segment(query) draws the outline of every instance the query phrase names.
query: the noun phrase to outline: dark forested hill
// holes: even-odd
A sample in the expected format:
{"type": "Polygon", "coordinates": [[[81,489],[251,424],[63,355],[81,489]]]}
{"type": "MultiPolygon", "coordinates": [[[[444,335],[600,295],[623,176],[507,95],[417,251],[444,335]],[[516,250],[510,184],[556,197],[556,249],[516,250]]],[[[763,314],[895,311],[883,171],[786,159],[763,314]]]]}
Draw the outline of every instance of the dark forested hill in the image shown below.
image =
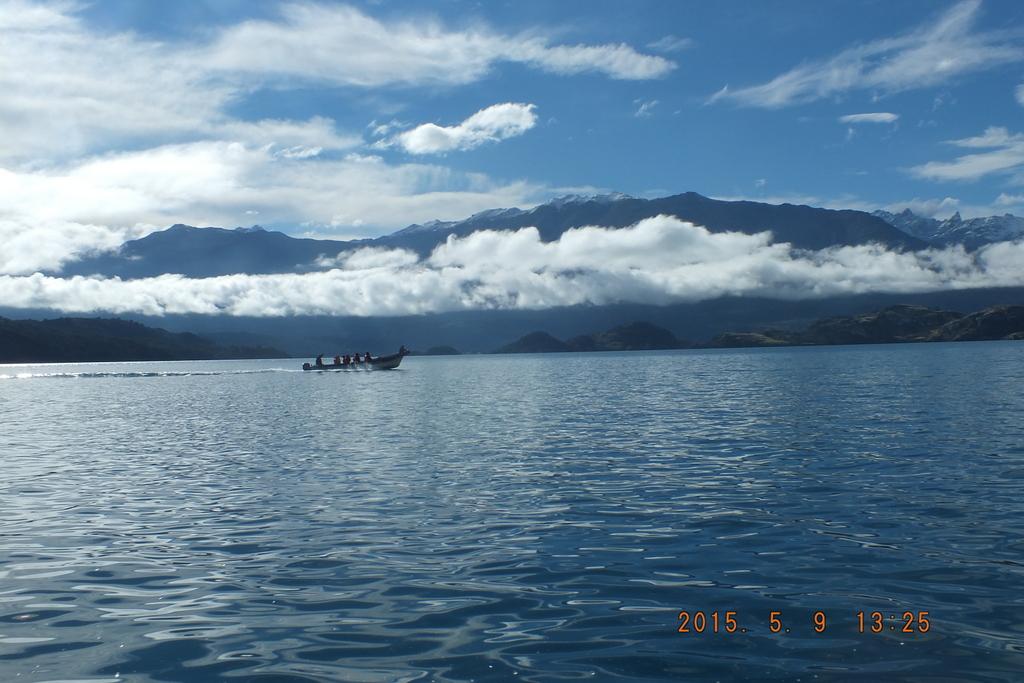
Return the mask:
{"type": "Polygon", "coordinates": [[[1013,305],[998,305],[967,315],[958,312],[901,304],[887,307],[879,311],[862,315],[825,318],[818,321],[805,330],[798,332],[770,329],[760,333],[727,333],[718,335],[705,346],[714,347],[740,347],[806,345],[865,344],[941,341],[985,341],[1024,338],[1024,307],[1013,305]]]}
{"type": "Polygon", "coordinates": [[[273,348],[257,347],[221,346],[191,333],[172,333],[162,329],[147,327],[138,323],[117,319],[91,318],[63,318],[41,321],[0,319],[0,363],[121,361],[228,359],[233,358],[276,358],[289,357],[286,353],[273,348]]]}
{"type": "Polygon", "coordinates": [[[967,315],[957,312],[907,304],[898,304],[873,312],[859,315],[823,318],[801,331],[770,329],[761,332],[721,333],[706,343],[697,345],[675,337],[671,332],[647,322],[637,322],[618,326],[606,332],[578,336],[563,342],[544,332],[534,332],[500,349],[495,353],[520,353],[586,351],[653,350],[689,348],[721,348],[874,344],[950,341],[1024,340],[1024,306],[998,305],[967,315]]]}
{"type": "Polygon", "coordinates": [[[637,321],[618,326],[605,332],[576,336],[564,342],[557,339],[545,332],[533,332],[508,345],[499,349],[494,353],[531,353],[546,352],[646,350],[659,350],[691,348],[693,344],[677,338],[669,331],[644,321],[637,321]]]}

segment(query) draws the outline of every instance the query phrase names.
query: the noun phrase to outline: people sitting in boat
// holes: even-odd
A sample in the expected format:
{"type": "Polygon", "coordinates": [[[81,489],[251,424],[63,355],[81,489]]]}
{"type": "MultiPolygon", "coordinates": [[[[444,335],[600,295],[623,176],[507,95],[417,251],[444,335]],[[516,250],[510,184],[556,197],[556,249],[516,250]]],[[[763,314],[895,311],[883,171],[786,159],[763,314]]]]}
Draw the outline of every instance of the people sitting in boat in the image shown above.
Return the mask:
{"type": "Polygon", "coordinates": [[[343,357],[342,364],[342,365],[346,366],[351,364],[351,360],[350,356],[347,354],[343,357]]]}
{"type": "Polygon", "coordinates": [[[365,354],[364,361],[367,362],[371,362],[371,356],[369,352],[366,352],[365,354]]]}
{"type": "Polygon", "coordinates": [[[361,362],[360,357],[358,353],[357,353],[353,355],[353,359],[352,362],[355,363],[359,363],[361,362]]]}
{"type": "Polygon", "coordinates": [[[321,367],[324,365],[322,360],[323,356],[323,354],[319,354],[316,359],[315,364],[317,367],[321,367]]]}
{"type": "Polygon", "coordinates": [[[335,366],[337,366],[341,365],[341,360],[340,356],[336,355],[334,358],[333,362],[335,366]]]}

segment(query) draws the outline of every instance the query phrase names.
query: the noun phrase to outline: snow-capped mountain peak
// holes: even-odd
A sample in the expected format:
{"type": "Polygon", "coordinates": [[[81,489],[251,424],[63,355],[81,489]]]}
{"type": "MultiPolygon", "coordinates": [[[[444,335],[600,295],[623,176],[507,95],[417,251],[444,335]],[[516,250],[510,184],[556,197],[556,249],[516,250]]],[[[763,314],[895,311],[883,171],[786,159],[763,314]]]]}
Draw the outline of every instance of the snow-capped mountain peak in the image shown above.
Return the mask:
{"type": "Polygon", "coordinates": [[[1008,214],[1001,216],[994,216],[964,219],[958,211],[945,220],[917,216],[909,208],[897,214],[882,210],[871,213],[907,234],[935,245],[962,244],[969,248],[976,248],[989,243],[1007,241],[1018,241],[1024,239],[1024,218],[1008,214]]]}

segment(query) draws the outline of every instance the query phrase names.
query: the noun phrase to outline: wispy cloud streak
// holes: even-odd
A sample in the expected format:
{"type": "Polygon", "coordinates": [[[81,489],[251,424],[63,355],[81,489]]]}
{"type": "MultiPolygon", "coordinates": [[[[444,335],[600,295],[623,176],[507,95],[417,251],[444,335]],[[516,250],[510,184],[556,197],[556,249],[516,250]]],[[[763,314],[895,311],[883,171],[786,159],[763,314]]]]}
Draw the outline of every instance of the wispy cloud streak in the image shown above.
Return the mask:
{"type": "Polygon", "coordinates": [[[998,31],[978,32],[971,31],[981,8],[981,0],[966,0],[950,8],[933,22],[899,37],[883,39],[849,48],[830,59],[799,66],[762,85],[736,89],[725,88],[712,97],[712,101],[725,100],[745,106],[776,108],[832,97],[854,90],[873,90],[890,93],[938,85],[960,76],[1024,60],[1021,35],[998,31]]]}
{"type": "Polygon", "coordinates": [[[225,31],[215,42],[197,55],[212,68],[229,73],[247,73],[258,78],[303,78],[335,84],[372,87],[395,84],[418,85],[458,85],[480,80],[498,62],[516,62],[558,74],[596,72],[617,79],[638,80],[662,77],[676,67],[674,62],[661,57],[641,54],[628,45],[550,45],[542,37],[505,36],[485,30],[453,31],[432,21],[422,21],[384,24],[352,7],[308,3],[283,5],[281,21],[250,20],[225,31]]]}
{"type": "Polygon", "coordinates": [[[1010,134],[1006,128],[998,127],[990,127],[980,136],[953,141],[949,143],[959,147],[975,149],[987,149],[991,151],[965,155],[951,162],[943,162],[933,161],[913,168],[912,173],[918,177],[934,180],[947,181],[975,181],[987,175],[999,173],[1012,174],[1013,182],[1024,184],[1024,133],[1010,134]]]}
{"type": "Polygon", "coordinates": [[[839,122],[846,124],[873,123],[895,123],[899,118],[898,114],[883,112],[877,112],[875,113],[867,113],[847,115],[839,117],[839,122]]]}

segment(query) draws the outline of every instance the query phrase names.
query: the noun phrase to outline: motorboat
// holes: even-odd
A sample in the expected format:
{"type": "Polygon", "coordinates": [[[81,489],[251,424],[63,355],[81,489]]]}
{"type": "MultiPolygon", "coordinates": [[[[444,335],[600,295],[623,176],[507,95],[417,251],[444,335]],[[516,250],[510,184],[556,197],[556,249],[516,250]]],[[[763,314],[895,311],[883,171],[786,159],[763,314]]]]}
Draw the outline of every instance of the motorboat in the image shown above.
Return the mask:
{"type": "Polygon", "coordinates": [[[403,346],[397,352],[392,354],[364,360],[356,360],[346,363],[342,361],[340,357],[335,356],[335,362],[327,364],[323,363],[323,354],[317,357],[314,363],[304,363],[302,367],[303,371],[343,371],[366,370],[388,370],[398,368],[402,359],[411,352],[403,346]]]}

